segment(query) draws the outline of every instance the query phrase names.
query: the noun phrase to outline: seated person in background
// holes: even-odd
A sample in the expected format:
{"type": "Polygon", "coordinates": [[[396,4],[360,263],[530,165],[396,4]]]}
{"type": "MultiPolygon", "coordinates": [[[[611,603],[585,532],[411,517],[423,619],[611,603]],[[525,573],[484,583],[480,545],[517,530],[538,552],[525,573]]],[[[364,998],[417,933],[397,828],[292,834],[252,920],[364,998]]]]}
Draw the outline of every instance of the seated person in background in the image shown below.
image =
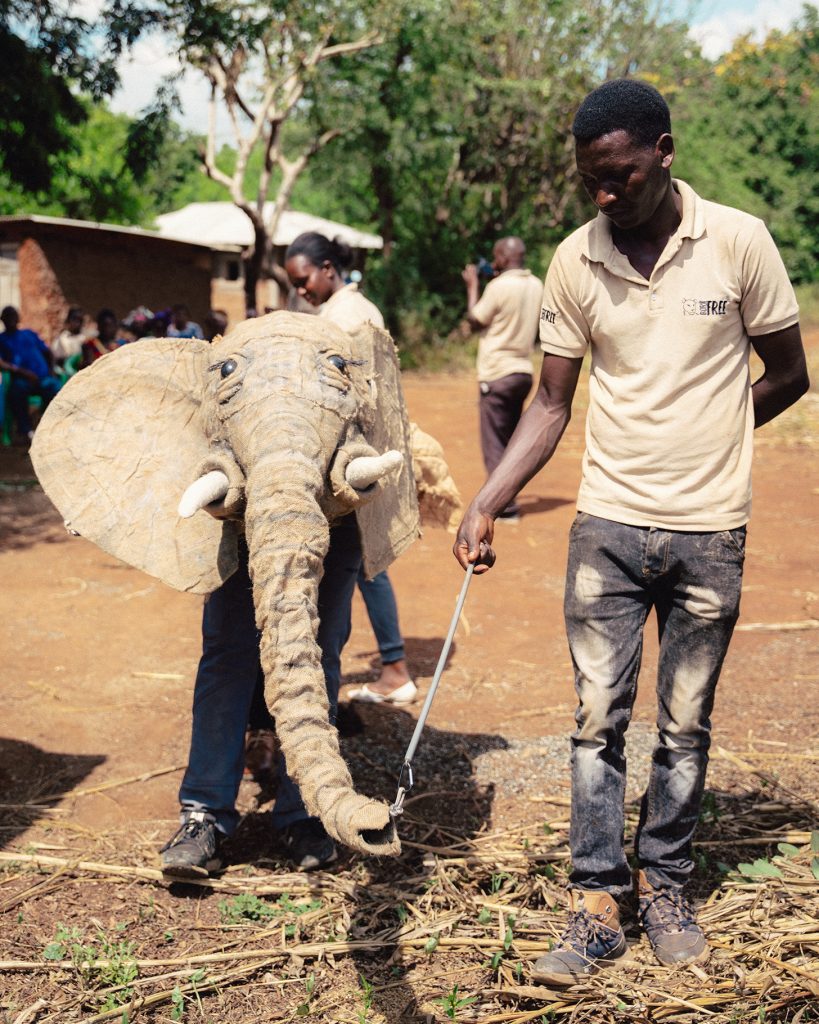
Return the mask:
{"type": "Polygon", "coordinates": [[[203,326],[204,339],[210,342],[216,337],[222,335],[227,331],[228,325],[228,315],[224,310],[218,309],[211,309],[205,319],[203,326]]]}
{"type": "Polygon", "coordinates": [[[140,305],[129,312],[122,322],[121,327],[131,335],[129,341],[136,341],[146,338],[156,338],[154,313],[144,305],[140,305]]]}
{"type": "Polygon", "coordinates": [[[84,328],[84,312],[82,308],[77,306],[71,306],[68,311],[63,329],[56,339],[51,343],[51,349],[54,359],[55,367],[59,370],[66,370],[65,377],[76,371],[76,366],[72,369],[67,369],[66,364],[69,360],[77,361],[73,358],[81,355],[83,343],[89,338],[84,328]]]}
{"type": "Polygon", "coordinates": [[[199,324],[190,320],[190,313],[188,307],[183,304],[175,304],[171,310],[171,319],[166,330],[166,336],[172,338],[194,338],[203,339],[202,329],[199,324]]]}
{"type": "Polygon", "coordinates": [[[60,388],[61,382],[54,376],[53,353],[36,332],[26,329],[19,329],[19,312],[12,306],[5,306],[0,316],[5,329],[0,335],[0,370],[9,373],[11,378],[8,394],[9,405],[14,417],[18,433],[23,438],[31,440],[33,429],[29,411],[29,399],[33,396],[40,396],[44,410],[60,388]]]}
{"type": "Polygon", "coordinates": [[[114,311],[108,308],[103,308],[98,312],[96,320],[97,326],[97,336],[90,338],[82,344],[83,366],[88,366],[102,356],[115,350],[128,341],[120,335],[118,320],[114,311]]]}

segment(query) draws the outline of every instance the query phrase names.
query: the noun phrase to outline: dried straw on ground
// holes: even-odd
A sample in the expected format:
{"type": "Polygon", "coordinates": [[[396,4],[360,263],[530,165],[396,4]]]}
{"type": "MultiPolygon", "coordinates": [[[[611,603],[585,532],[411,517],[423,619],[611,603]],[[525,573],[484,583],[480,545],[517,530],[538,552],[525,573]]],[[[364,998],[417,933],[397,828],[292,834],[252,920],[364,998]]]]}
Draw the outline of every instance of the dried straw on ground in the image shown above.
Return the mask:
{"type": "MultiPolygon", "coordinates": [[[[562,928],[568,825],[565,816],[493,833],[444,827],[411,816],[429,804],[444,806],[440,796],[418,793],[402,825],[406,854],[399,862],[350,858],[339,872],[308,875],[278,870],[267,861],[234,866],[217,879],[173,893],[164,888],[152,855],[156,838],[146,838],[125,863],[118,837],[84,836],[84,853],[68,822],[53,814],[47,821],[49,841],[36,851],[0,853],[0,905],[7,924],[0,952],[0,1011],[7,1022],[218,1020],[222,1022],[455,1020],[485,1024],[522,1024],[527,1021],[624,1021],[805,1022],[819,1019],[819,841],[809,800],[777,792],[745,792],[741,801],[710,799],[697,844],[700,919],[709,937],[709,959],[677,970],[658,966],[633,920],[626,922],[632,952],[627,963],[566,991],[529,985],[529,964],[548,947],[562,928]],[[123,954],[120,934],[134,943],[123,954]]],[[[726,770],[770,776],[771,765],[722,752],[726,770]]]]}

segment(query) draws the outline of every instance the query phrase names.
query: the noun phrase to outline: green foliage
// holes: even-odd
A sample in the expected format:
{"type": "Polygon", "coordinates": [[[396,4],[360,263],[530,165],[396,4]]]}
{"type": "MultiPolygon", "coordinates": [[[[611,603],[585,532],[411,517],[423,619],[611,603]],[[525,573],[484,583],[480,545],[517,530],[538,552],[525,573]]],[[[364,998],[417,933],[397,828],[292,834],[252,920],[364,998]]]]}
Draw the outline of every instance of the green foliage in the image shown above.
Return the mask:
{"type": "Polygon", "coordinates": [[[288,894],[283,894],[275,903],[268,903],[251,893],[244,893],[218,902],[218,910],[223,924],[239,924],[248,921],[263,921],[281,917],[288,914],[301,915],[313,910],[322,908],[321,900],[310,900],[294,903],[288,894]]]}
{"type": "Polygon", "coordinates": [[[171,996],[171,1001],[172,1007],[170,1016],[171,1020],[176,1022],[182,1020],[184,1013],[184,997],[178,985],[176,985],[173,990],[171,996]]]}
{"type": "Polygon", "coordinates": [[[310,1014],[311,1010],[310,1004],[315,988],[316,980],[315,973],[311,973],[305,981],[305,994],[307,999],[296,1008],[296,1016],[306,1016],[310,1014]]]}
{"type": "Polygon", "coordinates": [[[507,872],[492,873],[490,880],[490,892],[494,894],[498,893],[502,888],[506,882],[511,880],[512,876],[507,872]]]}
{"type": "Polygon", "coordinates": [[[134,958],[134,943],[123,940],[112,941],[99,929],[96,942],[85,943],[81,929],[58,924],[54,940],[44,948],[43,959],[57,961],[70,959],[87,986],[97,988],[119,987],[119,991],[108,993],[101,1006],[102,1010],[111,1010],[129,1002],[133,994],[130,984],[138,977],[138,970],[134,958]]]}
{"type": "MultiPolygon", "coordinates": [[[[654,83],[669,99],[678,147],[674,170],[706,198],[743,209],[766,220],[795,283],[819,280],[819,60],[817,7],[808,5],[790,31],[771,33],[761,44],[743,36],[720,60],[708,62],[688,36],[687,25],[652,0],[552,0],[535,5],[519,0],[364,0],[352,7],[343,0],[207,0],[108,0],[100,22],[110,44],[103,61],[88,55],[86,25],[78,18],[59,18],[55,4],[20,1],[0,35],[0,54],[7,49],[0,101],[0,213],[35,212],[150,227],[156,215],[194,201],[226,200],[229,192],[217,178],[241,171],[241,194],[252,204],[286,186],[282,168],[300,154],[316,150],[292,189],[291,206],[381,233],[384,253],[370,258],[365,285],[399,340],[404,367],[473,366],[476,342],[454,331],[464,312],[463,264],[488,253],[500,234],[519,233],[527,243],[530,268],[543,274],[559,241],[594,213],[576,180],[570,124],[584,94],[605,78],[633,74],[654,83]],[[202,173],[205,141],[177,128],[175,82],[165,80],[154,101],[135,121],[90,103],[113,88],[111,61],[145,34],[159,32],[184,67],[202,75],[202,88],[234,60],[243,66],[236,118],[243,132],[265,81],[273,87],[272,100],[284,109],[286,71],[299,67],[299,101],[246,152],[225,146],[214,158],[213,178],[202,173]],[[380,33],[380,42],[356,53],[339,53],[304,72],[304,60],[318,42],[343,43],[372,31],[380,33]],[[33,51],[34,25],[46,26],[51,49],[33,51]],[[61,23],[73,47],[57,44],[61,23]],[[281,165],[265,154],[279,151],[286,158],[281,165]],[[324,148],[316,140],[341,132],[324,148]],[[40,119],[31,131],[29,108],[40,119]]],[[[11,0],[0,0],[0,12],[12,11],[11,0]]]]}
{"type": "Polygon", "coordinates": [[[359,975],[359,979],[361,983],[362,989],[361,1002],[362,1000],[362,1008],[357,1015],[359,1024],[365,1024],[368,1013],[372,1005],[374,994],[374,986],[363,975],[359,975]]]}
{"type": "Polygon", "coordinates": [[[765,858],[760,858],[751,863],[742,863],[738,864],[737,869],[740,874],[753,878],[768,877],[782,877],[781,870],[765,858]]]}
{"type": "Polygon", "coordinates": [[[448,994],[433,1001],[441,1004],[447,1017],[451,1020],[455,1020],[459,1010],[476,1002],[477,996],[467,997],[458,997],[458,985],[456,983],[448,994]]]}
{"type": "Polygon", "coordinates": [[[713,823],[719,820],[721,813],[718,808],[716,797],[712,791],[708,790],[703,795],[699,817],[700,823],[713,823]]]}
{"type": "Polygon", "coordinates": [[[59,157],[72,147],[74,132],[87,116],[86,106],[77,98],[76,89],[97,100],[112,93],[118,80],[110,53],[100,57],[94,44],[92,24],[68,12],[70,6],[47,0],[0,0],[0,62],[3,72],[0,78],[0,172],[22,190],[36,192],[49,189],[59,157]]]}
{"type": "Polygon", "coordinates": [[[166,139],[162,161],[152,169],[141,168],[142,179],[138,181],[127,159],[127,143],[133,122],[127,116],[114,114],[104,107],[85,104],[86,119],[75,131],[71,150],[63,156],[53,169],[51,184],[47,194],[27,192],[0,171],[0,214],[34,213],[111,223],[149,225],[161,210],[179,205],[177,197],[183,184],[198,172],[195,140],[173,127],[166,139]]]}
{"type": "Polygon", "coordinates": [[[794,283],[819,279],[819,130],[819,9],[806,5],[790,32],[773,31],[760,44],[743,35],[714,66],[713,73],[680,96],[679,105],[673,108],[680,155],[674,169],[706,198],[740,208],[765,220],[780,250],[794,283]]]}

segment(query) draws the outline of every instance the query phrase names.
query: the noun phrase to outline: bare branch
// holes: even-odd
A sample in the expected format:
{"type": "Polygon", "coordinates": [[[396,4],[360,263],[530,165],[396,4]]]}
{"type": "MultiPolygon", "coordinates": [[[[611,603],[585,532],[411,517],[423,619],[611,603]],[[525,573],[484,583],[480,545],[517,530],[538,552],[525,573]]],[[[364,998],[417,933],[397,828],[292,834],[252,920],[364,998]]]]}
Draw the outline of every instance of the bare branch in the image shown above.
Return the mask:
{"type": "Polygon", "coordinates": [[[208,128],[206,148],[202,155],[205,171],[210,178],[218,182],[227,188],[233,193],[233,181],[216,166],[215,155],[216,120],[216,102],[217,86],[215,82],[211,81],[211,94],[208,105],[208,128]]]}
{"type": "Polygon", "coordinates": [[[384,39],[378,32],[371,32],[356,41],[338,44],[324,48],[319,58],[321,60],[331,58],[339,55],[356,52],[383,43],[384,39]]]}

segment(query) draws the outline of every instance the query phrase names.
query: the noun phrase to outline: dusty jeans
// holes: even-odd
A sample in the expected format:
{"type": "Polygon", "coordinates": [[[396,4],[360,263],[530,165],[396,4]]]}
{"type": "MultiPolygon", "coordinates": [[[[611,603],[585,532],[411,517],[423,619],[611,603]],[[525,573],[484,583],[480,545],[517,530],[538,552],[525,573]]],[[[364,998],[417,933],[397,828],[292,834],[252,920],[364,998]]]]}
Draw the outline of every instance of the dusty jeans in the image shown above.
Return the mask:
{"type": "Polygon", "coordinates": [[[564,609],[579,701],[572,743],[571,885],[621,894],[632,887],[624,849],[625,735],[635,698],[642,651],[643,628],[651,607],[656,609],[660,640],[657,686],[657,740],[635,840],[636,858],[655,887],[682,886],[692,869],[691,841],[699,813],[710,744],[710,717],[717,680],[738,615],[745,541],[745,527],[719,532],[695,533],[629,526],[579,512],[571,529],[564,609]]]}

